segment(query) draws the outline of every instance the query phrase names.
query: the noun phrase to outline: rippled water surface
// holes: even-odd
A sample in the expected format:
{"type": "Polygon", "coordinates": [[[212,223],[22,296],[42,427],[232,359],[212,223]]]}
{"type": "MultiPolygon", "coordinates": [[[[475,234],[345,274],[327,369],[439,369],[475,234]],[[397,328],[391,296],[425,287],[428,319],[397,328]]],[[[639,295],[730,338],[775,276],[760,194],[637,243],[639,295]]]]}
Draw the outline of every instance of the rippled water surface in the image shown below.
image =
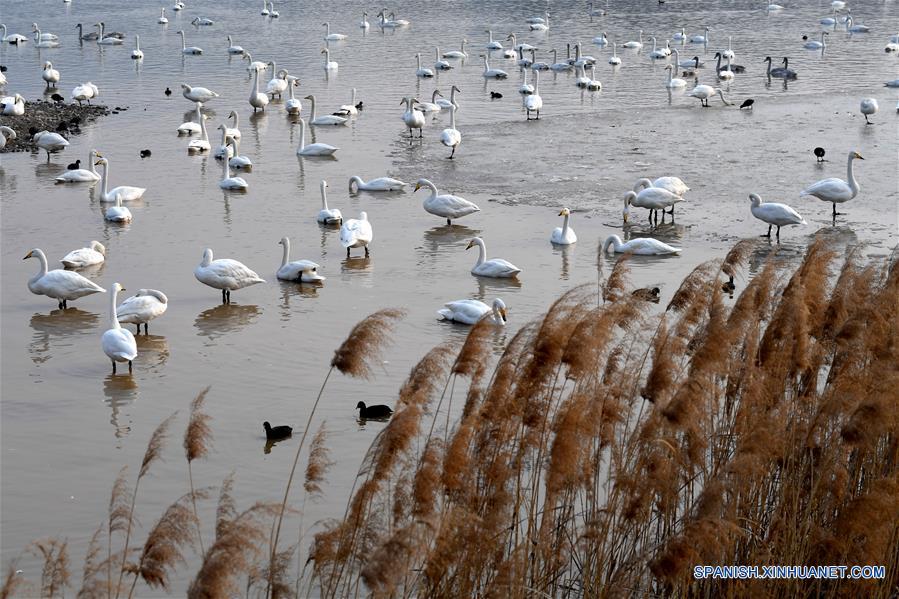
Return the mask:
{"type": "MultiPolygon", "coordinates": [[[[794,261],[819,230],[838,249],[861,242],[869,255],[885,255],[897,242],[897,93],[882,84],[899,76],[899,58],[882,50],[899,24],[899,7],[894,0],[853,3],[853,17],[873,30],[865,36],[831,31],[826,53],[803,50],[801,35],[817,36],[830,2],[795,1],[782,13],[765,14],[758,2],[722,0],[610,1],[608,16],[589,18],[583,2],[414,2],[390,7],[413,25],[397,31],[359,30],[361,11],[376,8],[359,3],[279,2],[280,20],[262,18],[258,2],[192,0],[164,26],[156,24],[159,3],[75,0],[71,3],[3,0],[0,16],[11,32],[27,33],[33,20],[63,40],[59,49],[1,46],[0,63],[8,67],[6,92],[41,97],[40,63],[49,59],[62,74],[61,92],[89,79],[99,86],[103,104],[128,108],[85,128],[62,155],[3,154],[0,169],[2,226],[2,558],[5,564],[35,537],[65,535],[75,547],[76,562],[104,511],[118,467],[138,464],[152,429],[172,411],[181,409],[180,434],[189,400],[207,385],[215,435],[214,454],[193,470],[200,486],[216,484],[234,468],[241,505],[281,494],[298,437],[264,451],[263,420],[302,427],[334,349],[357,320],[377,309],[394,305],[409,310],[373,381],[332,378],[319,414],[328,423],[334,461],[324,502],[306,506],[306,524],[339,515],[361,458],[383,423],[356,421],[355,402],[392,403],[401,380],[421,355],[438,342],[463,339],[466,329],[436,321],[435,310],[453,299],[502,297],[509,307],[510,325],[496,334],[496,349],[565,289],[597,280],[596,244],[610,234],[651,235],[684,249],[680,257],[632,259],[633,284],[660,286],[663,306],[682,277],[704,260],[723,256],[735,241],[766,230],[749,212],[749,192],[793,205],[810,225],[783,231],[780,256],[794,261]],[[21,259],[32,247],[42,247],[52,262],[94,238],[109,248],[105,265],[86,274],[106,288],[118,280],[131,292],[144,287],[165,290],[171,306],[140,340],[134,374],[113,376],[98,343],[107,320],[105,296],[84,297],[62,312],[51,299],[30,294],[25,284],[38,265],[21,259]],[[681,58],[699,55],[707,64],[729,38],[745,73],[723,87],[730,100],[756,99],[752,112],[724,106],[716,98],[706,110],[683,92],[666,93],[664,62],[621,49],[622,67],[611,70],[609,52],[590,43],[603,30],[613,40],[667,38],[684,27],[689,35],[712,28],[709,49],[686,45],[681,58]],[[243,61],[226,55],[228,33],[258,60],[271,60],[300,78],[300,97],[315,93],[319,114],[348,102],[354,86],[365,108],[348,128],[314,127],[312,138],[341,147],[336,159],[297,159],[298,129],[277,101],[255,116],[246,100],[251,84],[243,61]],[[595,55],[602,92],[579,91],[571,74],[544,74],[539,83],[544,105],[540,121],[526,122],[517,91],[522,76],[515,62],[494,54],[490,66],[509,71],[509,80],[484,83],[481,60],[488,27],[502,41],[510,31],[540,48],[538,59],[552,61],[547,50],[580,41],[585,54],[595,55]],[[209,87],[222,95],[206,105],[211,132],[234,109],[240,114],[241,150],[255,163],[247,194],[227,194],[217,187],[222,169],[211,156],[189,157],[175,130],[194,106],[179,95],[180,82],[209,87]],[[96,186],[55,186],[53,177],[95,147],[111,162],[111,183],[147,187],[128,227],[105,223],[96,186]],[[480,205],[482,211],[449,227],[420,208],[426,193],[347,194],[347,179],[355,174],[368,178],[389,175],[408,181],[423,177],[480,205]],[[636,223],[622,232],[622,196],[640,176],[679,175],[692,189],[674,219],[650,231],[641,210],[632,212],[636,223]],[[408,144],[400,117],[402,96],[429,98],[436,85],[447,94],[452,83],[462,90],[457,122],[464,139],[454,161],[437,139],[449,116],[428,117],[424,140],[408,144]],[[316,225],[321,179],[329,180],[329,201],[348,217],[367,210],[375,235],[371,259],[345,258],[335,232],[316,225]],[[205,247],[244,262],[269,282],[233,293],[231,306],[192,277],[205,247]],[[866,157],[855,165],[862,190],[832,227],[829,205],[797,193],[819,178],[846,175],[845,156],[853,148],[866,157]],[[468,272],[476,257],[463,249],[474,234],[485,237],[491,257],[504,257],[523,269],[519,285],[477,279],[468,272]],[[275,278],[285,234],[292,240],[292,257],[318,261],[328,281],[320,288],[280,283],[275,278]],[[432,65],[435,47],[455,49],[466,37],[470,59],[432,80],[415,79],[415,53],[432,65]],[[120,48],[78,43],[74,25],[100,21],[130,37],[120,48]],[[579,243],[562,251],[548,243],[561,206],[570,206],[579,243]],[[788,55],[799,80],[767,84],[762,59],[788,55]],[[350,39],[329,45],[340,72],[326,78],[320,53],[325,21],[350,39]],[[860,98],[877,97],[881,110],[867,127],[857,110],[860,98]],[[549,33],[527,33],[526,17],[552,12],[549,33]],[[178,29],[205,54],[182,58],[178,29]],[[128,58],[136,33],[147,58],[138,64],[128,58]],[[212,27],[189,26],[195,15],[213,18],[212,27]],[[826,147],[828,162],[816,164],[811,149],[826,147]]],[[[145,527],[187,487],[186,470],[177,438],[144,486],[138,509],[145,527]]],[[[741,284],[778,247],[761,240],[741,284]]],[[[211,526],[214,507],[207,504],[201,517],[211,526]]],[[[36,563],[26,559],[21,566],[34,579],[36,563]]],[[[700,80],[710,84],[715,76],[709,64],[700,80]]]]}

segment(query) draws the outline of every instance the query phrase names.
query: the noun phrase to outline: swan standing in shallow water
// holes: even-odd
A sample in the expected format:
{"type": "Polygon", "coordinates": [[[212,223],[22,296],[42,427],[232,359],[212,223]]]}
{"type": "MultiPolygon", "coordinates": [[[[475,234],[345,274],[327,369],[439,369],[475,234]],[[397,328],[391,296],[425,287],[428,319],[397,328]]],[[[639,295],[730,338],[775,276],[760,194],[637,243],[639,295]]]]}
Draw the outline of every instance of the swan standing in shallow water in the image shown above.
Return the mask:
{"type": "Polygon", "coordinates": [[[410,132],[410,146],[414,136],[413,132],[414,128],[419,130],[419,138],[423,137],[423,128],[425,124],[425,118],[421,111],[415,110],[415,104],[420,102],[417,99],[409,97],[404,97],[400,104],[406,104],[406,109],[402,117],[406,126],[410,132]]]}
{"type": "Polygon", "coordinates": [[[267,94],[271,95],[273,100],[276,94],[280,99],[283,92],[287,89],[288,85],[287,77],[289,72],[285,69],[277,70],[276,64],[273,60],[268,63],[274,74],[271,80],[267,83],[266,90],[267,94]]]}
{"type": "Polygon", "coordinates": [[[837,178],[830,178],[821,180],[810,186],[801,192],[800,196],[812,195],[820,200],[833,203],[833,218],[843,213],[838,213],[836,209],[836,203],[844,203],[856,197],[860,190],[858,183],[854,177],[853,164],[854,159],[865,160],[860,154],[850,150],[847,161],[847,176],[848,182],[837,178]]]}
{"type": "Polygon", "coordinates": [[[564,217],[562,227],[558,227],[554,229],[551,235],[551,243],[559,245],[569,245],[577,242],[577,237],[573,229],[569,227],[570,211],[568,208],[564,208],[558,215],[564,217]]]}
{"type": "Polygon", "coordinates": [[[260,278],[256,273],[240,262],[232,259],[220,259],[214,260],[212,249],[206,248],[201,262],[194,270],[195,278],[202,283],[216,289],[221,289],[223,303],[230,303],[230,297],[231,291],[238,290],[259,283],[265,283],[264,279],[260,278]]]}
{"type": "Polygon", "coordinates": [[[94,163],[98,166],[102,166],[103,170],[101,180],[101,189],[100,202],[132,201],[141,199],[147,189],[130,186],[118,186],[108,191],[109,164],[108,160],[96,152],[95,155],[100,158],[94,163]]]}
{"type": "Polygon", "coordinates": [[[431,195],[426,198],[423,203],[423,207],[428,213],[447,219],[447,226],[452,224],[451,219],[458,219],[473,213],[480,211],[479,207],[473,203],[461,197],[448,194],[439,194],[435,184],[429,180],[423,178],[418,180],[414,190],[416,192],[421,188],[426,187],[430,189],[431,195]]]}
{"type": "Polygon", "coordinates": [[[751,202],[751,212],[753,216],[769,225],[767,234],[761,236],[770,238],[772,225],[777,227],[776,237],[779,241],[779,234],[782,226],[793,225],[805,225],[807,223],[803,217],[791,207],[781,203],[763,202],[758,194],[753,193],[748,196],[751,202]]]}
{"type": "Polygon", "coordinates": [[[639,192],[639,194],[634,191],[629,191],[625,194],[624,199],[623,219],[625,223],[629,220],[629,207],[632,205],[650,210],[649,219],[658,218],[657,211],[661,210],[665,213],[673,214],[674,208],[674,204],[684,201],[682,197],[672,193],[665,189],[660,188],[650,187],[639,192]],[[671,212],[666,212],[665,208],[671,208],[671,212]]]}
{"type": "Polygon", "coordinates": [[[524,97],[524,107],[526,110],[526,120],[531,120],[530,114],[532,111],[536,112],[536,120],[539,120],[540,112],[543,106],[542,98],[539,93],[539,71],[534,71],[535,83],[533,93],[524,97]]]}
{"type": "Polygon", "coordinates": [[[496,278],[515,278],[522,270],[502,258],[486,259],[486,245],[482,238],[474,237],[467,246],[466,250],[476,246],[478,247],[479,253],[477,261],[471,272],[474,275],[496,278]]]}
{"type": "Polygon", "coordinates": [[[148,322],[164,314],[167,309],[167,298],[165,294],[155,289],[140,289],[135,295],[128,298],[119,305],[116,311],[119,322],[124,323],[135,324],[137,328],[137,334],[140,334],[141,324],[144,324],[144,332],[148,336],[148,322]]]}
{"type": "Polygon", "coordinates": [[[328,144],[321,143],[305,144],[305,134],[306,122],[301,118],[298,120],[300,128],[300,141],[296,153],[299,156],[330,156],[336,153],[340,149],[328,144]]]}
{"type": "Polygon", "coordinates": [[[58,133],[45,131],[40,131],[33,135],[32,140],[39,148],[45,150],[47,154],[47,161],[50,162],[50,154],[64,150],[70,143],[58,133]]]}
{"type": "Polygon", "coordinates": [[[52,87],[56,87],[56,85],[60,80],[60,74],[58,70],[53,68],[51,61],[46,61],[43,65],[42,78],[46,83],[46,89],[50,89],[52,87]]]}
{"type": "Polygon", "coordinates": [[[113,374],[116,374],[116,362],[128,362],[128,371],[132,373],[132,362],[137,356],[137,345],[133,334],[128,330],[121,327],[117,317],[116,302],[118,292],[126,290],[118,283],[114,283],[110,289],[109,329],[102,334],[101,343],[103,351],[112,361],[113,374]]]}
{"type": "Polygon", "coordinates": [[[321,199],[322,207],[317,216],[317,222],[321,224],[330,225],[340,225],[343,220],[340,210],[336,208],[332,209],[328,207],[326,192],[328,185],[326,181],[322,180],[320,184],[321,199]]]}
{"type": "Polygon", "coordinates": [[[388,177],[382,177],[370,180],[366,182],[360,176],[352,176],[349,180],[348,188],[350,193],[355,193],[359,191],[402,191],[408,184],[402,181],[388,177]]]}
{"type": "Polygon", "coordinates": [[[250,95],[248,100],[250,104],[254,109],[254,114],[259,109],[264,110],[269,102],[268,96],[259,92],[259,70],[255,70],[253,74],[253,83],[250,91],[250,95]]]}
{"type": "Polygon", "coordinates": [[[89,247],[81,248],[67,253],[60,261],[66,269],[76,269],[102,263],[105,261],[106,248],[99,242],[94,240],[90,242],[89,247]]]}
{"type": "Polygon", "coordinates": [[[28,281],[27,286],[34,295],[44,295],[57,300],[59,309],[67,309],[67,302],[95,293],[106,292],[103,288],[76,272],[59,269],[48,272],[48,264],[46,256],[42,250],[34,248],[22,259],[37,258],[40,263],[39,271],[28,281]]]}
{"type": "Polygon", "coordinates": [[[319,125],[323,126],[330,125],[345,125],[348,119],[340,116],[332,115],[316,116],[316,99],[314,95],[309,95],[303,98],[309,100],[311,113],[309,123],[311,125],[319,125]]]}
{"type": "Polygon", "coordinates": [[[176,33],[180,34],[182,43],[182,55],[201,55],[203,52],[202,48],[194,46],[192,47],[186,47],[185,34],[183,30],[180,30],[176,33]]]}
{"type": "MultiPolygon", "coordinates": [[[[71,91],[71,99],[77,101],[80,107],[82,101],[86,101],[90,106],[90,100],[97,97],[100,94],[97,86],[91,82],[88,82],[77,86],[71,91]]],[[[23,107],[23,111],[19,114],[24,114],[24,104],[23,107]]]]}
{"type": "Polygon", "coordinates": [[[638,179],[633,190],[639,194],[644,188],[660,188],[681,197],[690,189],[679,177],[673,176],[664,176],[652,180],[645,178],[638,179]]]}
{"type": "Polygon", "coordinates": [[[455,113],[457,109],[454,107],[450,107],[450,127],[441,131],[440,140],[444,146],[452,148],[451,154],[448,158],[453,160],[455,150],[461,143],[462,138],[461,133],[456,127],[455,113]]]}
{"type": "Polygon", "coordinates": [[[709,107],[708,100],[710,98],[717,94],[721,99],[724,104],[730,106],[731,105],[725,98],[723,92],[720,88],[715,88],[711,86],[703,84],[700,84],[695,86],[688,95],[700,99],[702,107],[709,107]]]}
{"type": "Polygon", "coordinates": [[[369,245],[373,238],[373,233],[371,225],[368,220],[367,213],[363,211],[360,214],[359,219],[348,219],[342,226],[340,230],[340,243],[346,250],[348,259],[352,248],[364,247],[365,257],[370,257],[369,245]]]}
{"type": "Polygon", "coordinates": [[[278,243],[283,246],[282,262],[276,276],[280,280],[295,282],[310,283],[318,283],[324,281],[326,278],[318,274],[319,265],[309,260],[301,260],[289,262],[290,244],[289,238],[285,236],[278,243]]]}
{"type": "Polygon", "coordinates": [[[673,247],[655,239],[651,238],[639,238],[623,243],[617,235],[611,235],[605,241],[602,247],[602,253],[605,254],[611,245],[614,253],[631,253],[637,255],[662,255],[677,254],[681,252],[681,249],[673,247]]]}
{"type": "Polygon", "coordinates": [[[204,87],[193,87],[187,84],[183,83],[181,85],[183,97],[191,101],[198,103],[205,103],[211,100],[211,99],[219,97],[219,94],[204,87]]]}
{"type": "Polygon", "coordinates": [[[495,298],[490,307],[478,300],[470,299],[459,300],[446,303],[444,308],[436,312],[442,319],[468,325],[473,325],[486,317],[490,323],[501,326],[505,324],[507,320],[506,306],[500,298],[495,298]]]}

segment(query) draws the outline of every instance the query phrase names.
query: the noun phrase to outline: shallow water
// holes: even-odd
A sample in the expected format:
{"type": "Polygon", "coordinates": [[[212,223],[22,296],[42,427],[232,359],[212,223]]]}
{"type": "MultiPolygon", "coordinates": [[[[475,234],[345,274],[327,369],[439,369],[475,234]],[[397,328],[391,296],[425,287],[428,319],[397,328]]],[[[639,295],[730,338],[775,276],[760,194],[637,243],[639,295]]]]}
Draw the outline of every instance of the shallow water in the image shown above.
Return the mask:
{"type": "MultiPolygon", "coordinates": [[[[680,257],[632,259],[633,285],[661,287],[663,307],[682,277],[702,261],[723,256],[736,240],[766,231],[749,213],[748,193],[791,204],[808,219],[808,227],[783,229],[780,246],[761,240],[739,285],[775,250],[785,260],[796,260],[817,231],[839,249],[861,243],[870,255],[884,255],[897,243],[896,92],[881,85],[899,76],[899,59],[882,51],[899,15],[896,1],[859,3],[852,15],[874,31],[867,35],[830,34],[826,54],[804,51],[800,35],[816,36],[830,2],[806,2],[781,14],[767,15],[752,2],[723,1],[610,2],[611,16],[589,19],[580,3],[553,4],[549,34],[523,33],[525,17],[543,13],[547,3],[462,2],[397,4],[393,9],[413,26],[392,32],[358,30],[363,4],[279,2],[280,20],[261,18],[258,3],[192,1],[183,13],[168,12],[169,26],[156,25],[158,6],[101,0],[39,8],[32,2],[4,0],[2,18],[12,32],[26,33],[32,21],[61,36],[62,48],[38,51],[30,44],[0,47],[0,62],[8,67],[6,93],[41,96],[40,62],[50,59],[62,73],[61,94],[87,79],[99,85],[102,103],[129,108],[88,127],[61,156],[4,154],[0,163],[2,370],[2,557],[4,564],[38,536],[65,535],[75,548],[76,563],[104,509],[118,467],[138,464],[152,429],[170,413],[181,409],[174,440],[144,486],[138,508],[145,529],[188,485],[179,440],[190,398],[212,384],[206,408],[214,416],[215,450],[194,472],[199,486],[216,484],[234,468],[240,505],[280,496],[298,438],[280,443],[265,455],[262,420],[302,427],[334,350],[357,320],[383,306],[407,308],[382,367],[369,382],[332,377],[318,415],[327,422],[334,461],[324,502],[307,505],[305,523],[340,515],[359,462],[383,423],[358,423],[353,408],[358,400],[392,404],[402,379],[424,351],[445,340],[462,341],[467,329],[436,321],[435,311],[454,298],[504,298],[511,323],[496,335],[497,352],[521,325],[538,316],[561,291],[597,280],[596,244],[610,234],[651,235],[684,249],[680,257]],[[131,293],[142,287],[162,289],[170,298],[170,310],[141,336],[134,375],[113,375],[98,343],[107,320],[105,296],[87,296],[61,312],[50,299],[30,294],[25,284],[38,265],[20,258],[37,246],[53,261],[93,239],[108,246],[107,262],[87,275],[105,287],[119,280],[131,293]],[[663,63],[626,49],[616,71],[606,63],[610,52],[589,42],[603,30],[619,42],[653,34],[699,33],[705,24],[713,27],[709,54],[688,44],[681,58],[700,54],[707,63],[729,35],[745,73],[724,87],[730,100],[756,99],[752,112],[723,107],[717,98],[705,110],[683,92],[667,95],[663,63]],[[336,159],[297,159],[299,132],[277,101],[255,116],[246,101],[250,84],[243,62],[225,55],[227,34],[261,60],[272,60],[301,78],[300,96],[315,93],[320,114],[348,102],[354,86],[366,107],[348,128],[314,127],[312,138],[341,147],[336,159]],[[521,77],[514,61],[494,57],[491,66],[508,70],[509,80],[484,84],[478,58],[489,26],[501,41],[510,30],[544,50],[581,40],[585,54],[595,55],[603,92],[578,91],[572,74],[544,75],[539,83],[545,106],[539,121],[526,122],[516,91],[521,77]],[[189,157],[175,129],[194,107],[179,94],[180,82],[209,87],[222,95],[207,105],[210,135],[232,108],[241,114],[242,150],[255,163],[247,194],[226,194],[216,186],[222,169],[212,157],[189,157]],[[111,162],[111,183],[146,186],[145,199],[130,205],[135,221],[126,227],[105,223],[96,185],[54,186],[53,177],[95,147],[111,162]],[[483,209],[450,227],[420,208],[426,192],[348,195],[346,182],[354,175],[432,179],[442,191],[465,196],[483,209]],[[457,124],[464,138],[453,162],[437,138],[449,115],[430,120],[423,142],[405,140],[399,101],[406,94],[428,99],[435,84],[447,93],[454,82],[462,89],[457,124]],[[622,196],[638,177],[677,174],[692,188],[673,221],[650,231],[643,210],[632,210],[632,225],[622,232],[622,196]],[[365,209],[375,229],[371,260],[344,257],[336,232],[316,225],[321,179],[329,180],[329,201],[350,218],[365,209]],[[205,247],[242,261],[269,281],[234,293],[231,306],[192,277],[205,247]],[[855,164],[862,191],[832,227],[829,205],[797,193],[821,177],[845,177],[845,154],[852,148],[866,157],[855,164]],[[463,250],[472,235],[484,235],[490,257],[504,257],[523,269],[519,285],[474,278],[468,271],[477,256],[463,250]],[[102,19],[112,29],[139,34],[146,57],[139,65],[129,59],[132,39],[119,48],[78,43],[72,26],[102,19]],[[320,289],[276,281],[284,234],[292,239],[292,257],[318,261],[327,280],[320,289]],[[466,36],[471,59],[433,81],[415,80],[415,52],[430,66],[436,40],[444,50],[456,48],[466,36]],[[579,243],[563,251],[547,241],[563,205],[571,206],[579,243]],[[767,86],[762,58],[789,55],[799,80],[767,86]],[[340,73],[325,77],[320,52],[324,20],[351,39],[330,45],[340,73]],[[881,110],[866,127],[857,102],[868,95],[879,99],[881,110]],[[205,55],[181,58],[177,32],[181,27],[205,55]],[[187,25],[198,14],[217,20],[212,28],[187,25]],[[828,162],[816,164],[811,149],[825,146],[828,162]],[[137,157],[143,147],[154,153],[147,161],[137,157]]],[[[200,515],[211,533],[213,504],[200,515]]],[[[26,559],[21,565],[34,580],[36,563],[26,559]]],[[[700,80],[713,81],[708,67],[700,80]]]]}

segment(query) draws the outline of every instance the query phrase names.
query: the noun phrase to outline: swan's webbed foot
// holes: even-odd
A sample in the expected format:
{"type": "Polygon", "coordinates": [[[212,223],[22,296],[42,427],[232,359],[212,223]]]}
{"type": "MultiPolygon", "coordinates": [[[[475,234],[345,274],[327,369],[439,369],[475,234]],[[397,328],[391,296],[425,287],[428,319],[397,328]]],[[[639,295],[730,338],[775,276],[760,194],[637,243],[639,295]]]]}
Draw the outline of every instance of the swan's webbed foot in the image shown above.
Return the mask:
{"type": "Polygon", "coordinates": [[[771,226],[770,224],[768,230],[767,234],[760,235],[760,237],[770,238],[771,236],[771,226]]]}

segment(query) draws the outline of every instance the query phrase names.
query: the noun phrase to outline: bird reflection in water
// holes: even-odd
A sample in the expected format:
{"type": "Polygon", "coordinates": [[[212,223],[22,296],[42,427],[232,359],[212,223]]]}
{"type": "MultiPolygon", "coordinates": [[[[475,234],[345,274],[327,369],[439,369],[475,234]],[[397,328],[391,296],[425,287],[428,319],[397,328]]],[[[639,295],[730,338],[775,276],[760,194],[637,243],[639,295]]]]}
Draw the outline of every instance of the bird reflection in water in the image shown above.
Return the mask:
{"type": "Polygon", "coordinates": [[[572,245],[562,245],[552,244],[553,248],[553,253],[560,254],[562,261],[560,275],[560,279],[564,280],[568,280],[570,275],[571,257],[576,247],[572,245]]]}
{"type": "Polygon", "coordinates": [[[228,333],[237,331],[251,324],[262,311],[255,305],[242,305],[231,303],[229,304],[222,304],[206,310],[200,313],[195,320],[194,326],[198,329],[198,335],[214,339],[228,333]]]}
{"type": "Polygon", "coordinates": [[[290,438],[288,437],[284,439],[272,440],[266,440],[263,450],[265,455],[270,454],[273,447],[282,442],[290,438]]]}
{"type": "Polygon", "coordinates": [[[137,400],[139,394],[137,382],[131,374],[124,374],[114,375],[110,373],[104,378],[103,391],[106,397],[104,401],[111,409],[110,423],[114,429],[114,434],[117,439],[121,439],[128,435],[131,429],[130,420],[126,418],[126,422],[121,422],[121,409],[137,400]]]}
{"type": "MultiPolygon", "coordinates": [[[[319,289],[323,286],[321,283],[311,283],[299,282],[279,281],[281,292],[281,320],[285,321],[289,319],[291,315],[290,308],[290,302],[292,297],[296,297],[302,299],[308,299],[317,298],[319,289]]],[[[313,306],[309,305],[300,310],[300,312],[311,312],[313,306]]]]}
{"type": "Polygon", "coordinates": [[[345,272],[352,271],[368,273],[372,272],[373,268],[373,263],[371,257],[351,257],[349,258],[345,258],[341,263],[342,271],[345,272]]]}
{"type": "Polygon", "coordinates": [[[135,338],[137,344],[141,365],[147,367],[152,371],[163,366],[166,362],[170,354],[169,346],[165,336],[144,334],[146,335],[136,335],[135,338]]]}
{"type": "Polygon", "coordinates": [[[475,298],[485,303],[490,304],[494,296],[502,296],[504,291],[512,290],[521,288],[522,284],[517,278],[498,278],[476,276],[472,277],[477,281],[477,290],[475,298]],[[484,299],[489,297],[491,300],[484,299]]]}
{"type": "Polygon", "coordinates": [[[56,337],[61,339],[69,336],[96,333],[100,320],[98,314],[72,307],[65,309],[54,309],[47,314],[35,313],[30,320],[30,326],[35,332],[30,343],[29,348],[34,363],[42,363],[51,358],[51,338],[56,337]]]}

